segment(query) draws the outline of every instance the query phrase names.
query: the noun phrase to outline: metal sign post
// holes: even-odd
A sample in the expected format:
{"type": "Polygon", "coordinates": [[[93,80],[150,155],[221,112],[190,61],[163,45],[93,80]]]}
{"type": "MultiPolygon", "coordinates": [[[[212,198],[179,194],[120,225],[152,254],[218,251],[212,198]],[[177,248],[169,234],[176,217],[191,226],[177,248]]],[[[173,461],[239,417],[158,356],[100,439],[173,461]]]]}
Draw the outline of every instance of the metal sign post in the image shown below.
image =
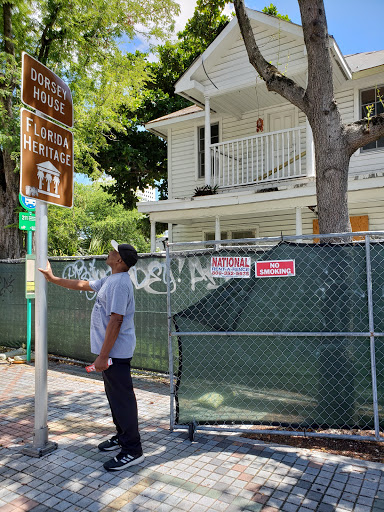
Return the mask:
{"type": "Polygon", "coordinates": [[[33,444],[25,447],[23,453],[39,458],[57,448],[57,443],[48,441],[47,411],[48,407],[47,377],[48,361],[47,324],[47,283],[44,276],[37,269],[46,267],[48,256],[48,220],[47,203],[71,208],[73,204],[73,139],[72,132],[55,122],[57,121],[69,127],[73,126],[73,110],[71,94],[67,84],[50,70],[27,54],[23,53],[22,62],[22,92],[21,96],[23,103],[37,111],[35,112],[21,108],[21,156],[20,193],[29,198],[36,198],[36,260],[35,283],[36,287],[35,302],[35,419],[33,444]],[[52,120],[47,119],[48,115],[52,120]]]}
{"type": "MultiPolygon", "coordinates": [[[[47,411],[48,407],[47,378],[48,357],[47,342],[47,283],[44,277],[40,272],[36,272],[35,280],[36,286],[35,309],[35,415],[33,444],[24,448],[23,452],[28,455],[36,457],[40,457],[56,449],[58,444],[48,441],[47,411]]],[[[45,268],[47,259],[47,231],[48,227],[47,204],[38,201],[36,207],[36,268],[40,267],[45,268]]]]}

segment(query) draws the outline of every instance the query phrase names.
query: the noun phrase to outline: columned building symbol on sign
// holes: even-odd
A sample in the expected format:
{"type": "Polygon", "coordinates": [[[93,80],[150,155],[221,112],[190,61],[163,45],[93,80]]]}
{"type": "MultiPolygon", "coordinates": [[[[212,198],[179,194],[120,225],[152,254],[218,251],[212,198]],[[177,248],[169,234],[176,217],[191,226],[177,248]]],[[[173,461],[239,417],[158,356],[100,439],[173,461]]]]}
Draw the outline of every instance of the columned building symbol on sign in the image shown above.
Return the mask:
{"type": "Polygon", "coordinates": [[[51,162],[48,161],[43,163],[37,164],[38,171],[37,174],[39,185],[38,191],[39,193],[59,198],[58,190],[60,182],[60,177],[61,173],[55,168],[51,162]],[[53,187],[53,191],[51,191],[51,187],[53,187]]]}

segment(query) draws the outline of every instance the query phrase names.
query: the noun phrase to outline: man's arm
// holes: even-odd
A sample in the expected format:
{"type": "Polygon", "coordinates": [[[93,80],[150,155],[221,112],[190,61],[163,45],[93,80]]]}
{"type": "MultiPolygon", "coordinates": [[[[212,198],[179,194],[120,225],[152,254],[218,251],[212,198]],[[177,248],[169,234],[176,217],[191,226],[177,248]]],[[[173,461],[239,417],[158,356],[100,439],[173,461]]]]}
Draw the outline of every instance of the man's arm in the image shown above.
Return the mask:
{"type": "Polygon", "coordinates": [[[45,270],[40,268],[37,269],[43,274],[47,281],[55,284],[62,287],[73,290],[88,291],[94,291],[90,286],[88,281],[82,280],[78,280],[61,278],[54,276],[49,261],[47,261],[47,266],[45,270]]]}
{"type": "Polygon", "coordinates": [[[95,367],[96,371],[102,371],[108,369],[108,362],[109,354],[114,345],[120,331],[121,326],[123,321],[123,315],[112,313],[109,320],[106,330],[104,341],[99,355],[94,362],[95,367]]]}

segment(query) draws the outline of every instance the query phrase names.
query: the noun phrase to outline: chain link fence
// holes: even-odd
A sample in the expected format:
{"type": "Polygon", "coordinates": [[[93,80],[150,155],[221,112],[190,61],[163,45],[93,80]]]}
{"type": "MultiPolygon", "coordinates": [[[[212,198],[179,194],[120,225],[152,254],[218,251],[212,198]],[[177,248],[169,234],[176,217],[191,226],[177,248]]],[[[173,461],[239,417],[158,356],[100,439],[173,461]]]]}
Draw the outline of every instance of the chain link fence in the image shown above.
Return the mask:
{"type": "Polygon", "coordinates": [[[334,236],[321,235],[294,237],[234,240],[169,244],[167,252],[169,340],[171,387],[171,428],[188,428],[191,440],[196,429],[203,430],[225,429],[244,432],[247,425],[252,432],[339,436],[344,429],[360,432],[365,429],[364,439],[383,440],[384,414],[384,233],[360,233],[352,238],[350,233],[334,236]],[[185,273],[194,275],[195,279],[182,279],[185,273]]]}

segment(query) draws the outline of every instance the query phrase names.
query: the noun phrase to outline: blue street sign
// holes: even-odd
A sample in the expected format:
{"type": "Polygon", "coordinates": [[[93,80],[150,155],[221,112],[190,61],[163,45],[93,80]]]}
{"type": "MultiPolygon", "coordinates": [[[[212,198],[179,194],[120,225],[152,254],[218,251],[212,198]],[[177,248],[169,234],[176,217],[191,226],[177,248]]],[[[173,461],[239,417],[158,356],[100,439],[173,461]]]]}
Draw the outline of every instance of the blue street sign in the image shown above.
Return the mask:
{"type": "Polygon", "coordinates": [[[23,196],[23,195],[19,193],[19,201],[22,207],[25,209],[29,211],[34,211],[36,208],[36,200],[29,197],[23,196]]]}

